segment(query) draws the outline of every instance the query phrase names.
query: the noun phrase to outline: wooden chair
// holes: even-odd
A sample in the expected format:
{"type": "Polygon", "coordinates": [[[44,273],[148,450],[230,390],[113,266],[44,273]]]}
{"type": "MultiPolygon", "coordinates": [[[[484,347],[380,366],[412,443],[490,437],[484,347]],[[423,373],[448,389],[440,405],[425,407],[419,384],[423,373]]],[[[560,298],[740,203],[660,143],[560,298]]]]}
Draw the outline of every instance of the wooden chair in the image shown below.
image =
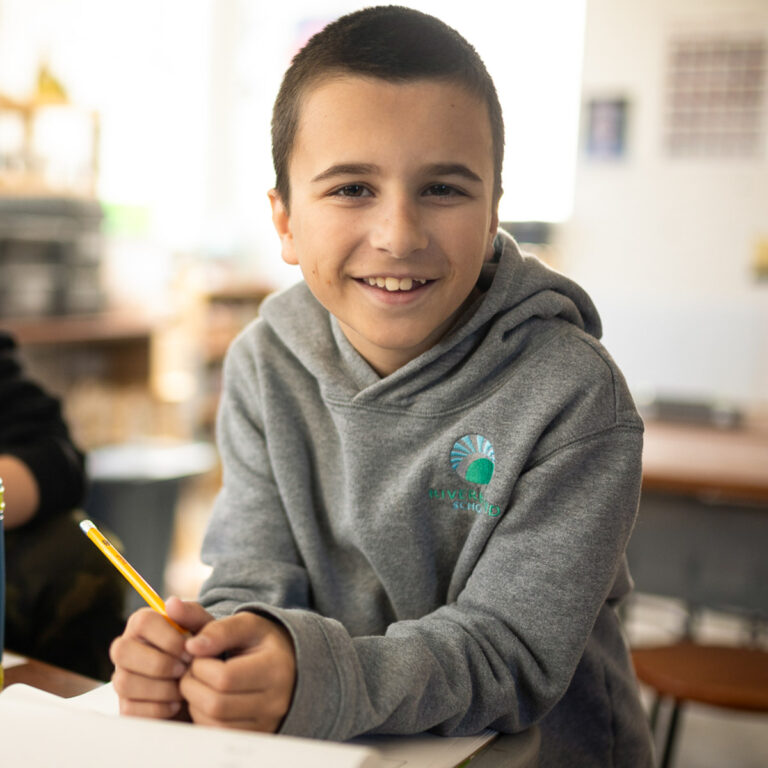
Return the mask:
{"type": "Polygon", "coordinates": [[[664,738],[660,768],[670,767],[681,713],[686,702],[695,702],[728,709],[768,713],[768,651],[755,647],[730,646],[698,643],[692,640],[683,640],[667,645],[633,648],[632,657],[638,679],[657,694],[651,712],[651,729],[658,736],[660,704],[667,699],[672,700],[672,711],[664,738]]]}
{"type": "Polygon", "coordinates": [[[684,608],[675,637],[658,646],[632,644],[632,655],[638,679],[655,694],[650,715],[652,729],[657,738],[661,768],[670,767],[685,705],[691,702],[732,710],[768,712],[768,653],[765,649],[764,631],[768,624],[768,560],[765,556],[765,543],[768,532],[768,505],[742,505],[719,499],[709,500],[677,494],[643,492],[637,525],[628,548],[629,566],[639,592],[671,599],[684,608]],[[732,645],[713,644],[699,622],[705,610],[738,618],[739,634],[726,641],[732,645]],[[671,704],[671,716],[659,717],[662,704],[665,716],[671,704]]]}

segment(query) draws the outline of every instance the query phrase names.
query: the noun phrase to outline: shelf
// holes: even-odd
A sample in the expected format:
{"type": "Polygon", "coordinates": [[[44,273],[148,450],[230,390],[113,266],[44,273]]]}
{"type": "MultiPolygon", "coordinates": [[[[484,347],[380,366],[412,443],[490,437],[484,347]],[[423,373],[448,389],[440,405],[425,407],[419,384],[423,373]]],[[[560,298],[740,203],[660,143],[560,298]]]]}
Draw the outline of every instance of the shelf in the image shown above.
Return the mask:
{"type": "Polygon", "coordinates": [[[30,319],[12,318],[0,318],[0,327],[12,334],[20,345],[78,344],[96,342],[110,342],[144,340],[149,338],[156,324],[148,318],[118,313],[106,313],[102,314],[62,316],[30,319]]]}
{"type": "Polygon", "coordinates": [[[206,300],[210,302],[255,302],[260,303],[270,292],[274,291],[274,287],[266,283],[242,283],[239,282],[230,284],[223,284],[217,287],[212,288],[205,293],[206,300]]]}
{"type": "Polygon", "coordinates": [[[230,343],[241,330],[257,316],[259,307],[264,298],[274,289],[269,285],[262,283],[235,283],[223,284],[206,292],[203,297],[206,308],[206,332],[204,346],[207,363],[216,365],[220,364],[230,343]]]}
{"type": "MultiPolygon", "coordinates": [[[[0,114],[18,125],[16,146],[0,146],[0,194],[15,196],[68,196],[95,198],[99,172],[100,136],[100,118],[98,112],[70,103],[65,97],[54,94],[21,100],[0,93],[0,114]],[[71,158],[72,147],[58,148],[51,154],[50,148],[43,150],[45,143],[39,144],[40,120],[48,121],[47,133],[51,134],[50,118],[69,121],[65,136],[72,127],[72,116],[81,124],[73,126],[86,134],[89,149],[80,157],[71,158]]],[[[59,125],[58,134],[63,134],[59,125]]]]}

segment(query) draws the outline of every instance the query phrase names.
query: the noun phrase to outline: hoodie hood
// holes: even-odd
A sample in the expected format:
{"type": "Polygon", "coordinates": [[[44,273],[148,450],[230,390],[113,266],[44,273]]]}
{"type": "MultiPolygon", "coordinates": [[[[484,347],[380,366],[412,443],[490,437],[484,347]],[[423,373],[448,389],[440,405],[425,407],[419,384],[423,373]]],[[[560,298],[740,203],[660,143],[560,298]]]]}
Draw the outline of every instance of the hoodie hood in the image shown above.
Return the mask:
{"type": "Polygon", "coordinates": [[[452,403],[463,402],[480,388],[482,381],[508,368],[528,345],[535,327],[537,345],[544,344],[552,334],[575,331],[599,339],[602,331],[599,315],[588,294],[572,280],[545,265],[535,256],[522,253],[512,237],[500,229],[495,242],[495,257],[484,266],[478,281],[479,296],[466,310],[453,329],[437,344],[387,377],[381,378],[349,343],[336,320],[316,301],[304,281],[268,298],[262,306],[260,317],[279,341],[318,382],[325,396],[330,402],[376,400],[378,406],[415,407],[419,392],[430,389],[430,408],[450,408],[452,403]],[[549,333],[541,333],[541,324],[549,325],[549,333]]]}

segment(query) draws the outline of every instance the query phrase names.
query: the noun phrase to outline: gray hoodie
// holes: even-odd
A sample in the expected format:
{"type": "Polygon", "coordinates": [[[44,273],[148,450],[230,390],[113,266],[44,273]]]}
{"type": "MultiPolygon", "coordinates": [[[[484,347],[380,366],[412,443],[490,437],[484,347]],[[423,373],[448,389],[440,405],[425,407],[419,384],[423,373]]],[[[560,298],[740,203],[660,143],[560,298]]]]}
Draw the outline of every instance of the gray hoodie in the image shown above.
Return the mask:
{"type": "Polygon", "coordinates": [[[470,734],[487,727],[510,733],[540,723],[543,766],[643,766],[651,764],[649,735],[614,606],[631,588],[624,552],[634,521],[640,485],[642,425],[619,369],[599,343],[600,320],[588,295],[570,280],[520,252],[511,237],[499,233],[496,259],[482,270],[479,297],[452,332],[430,350],[381,379],[346,340],[337,323],[301,283],[265,301],[259,319],[245,329],[228,352],[218,427],[224,479],[203,545],[203,559],[214,567],[200,600],[215,616],[254,609],[285,623],[294,641],[298,674],[293,700],[280,732],[341,741],[364,733],[470,734]]]}

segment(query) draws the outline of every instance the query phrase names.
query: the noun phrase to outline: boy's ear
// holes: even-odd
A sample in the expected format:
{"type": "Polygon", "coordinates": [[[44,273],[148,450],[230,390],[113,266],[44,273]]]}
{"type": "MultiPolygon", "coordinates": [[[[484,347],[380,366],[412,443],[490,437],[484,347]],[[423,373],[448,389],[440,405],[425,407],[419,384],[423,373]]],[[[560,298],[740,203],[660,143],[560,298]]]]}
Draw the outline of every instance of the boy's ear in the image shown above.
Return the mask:
{"type": "Polygon", "coordinates": [[[283,260],[288,264],[295,265],[299,263],[295,250],[288,211],[281,197],[275,188],[268,192],[269,198],[272,210],[272,219],[273,223],[281,242],[281,252],[283,260]]]}
{"type": "Polygon", "coordinates": [[[498,207],[495,207],[493,212],[489,230],[489,238],[485,257],[485,261],[490,261],[494,255],[494,243],[499,224],[499,220],[498,207]]]}

